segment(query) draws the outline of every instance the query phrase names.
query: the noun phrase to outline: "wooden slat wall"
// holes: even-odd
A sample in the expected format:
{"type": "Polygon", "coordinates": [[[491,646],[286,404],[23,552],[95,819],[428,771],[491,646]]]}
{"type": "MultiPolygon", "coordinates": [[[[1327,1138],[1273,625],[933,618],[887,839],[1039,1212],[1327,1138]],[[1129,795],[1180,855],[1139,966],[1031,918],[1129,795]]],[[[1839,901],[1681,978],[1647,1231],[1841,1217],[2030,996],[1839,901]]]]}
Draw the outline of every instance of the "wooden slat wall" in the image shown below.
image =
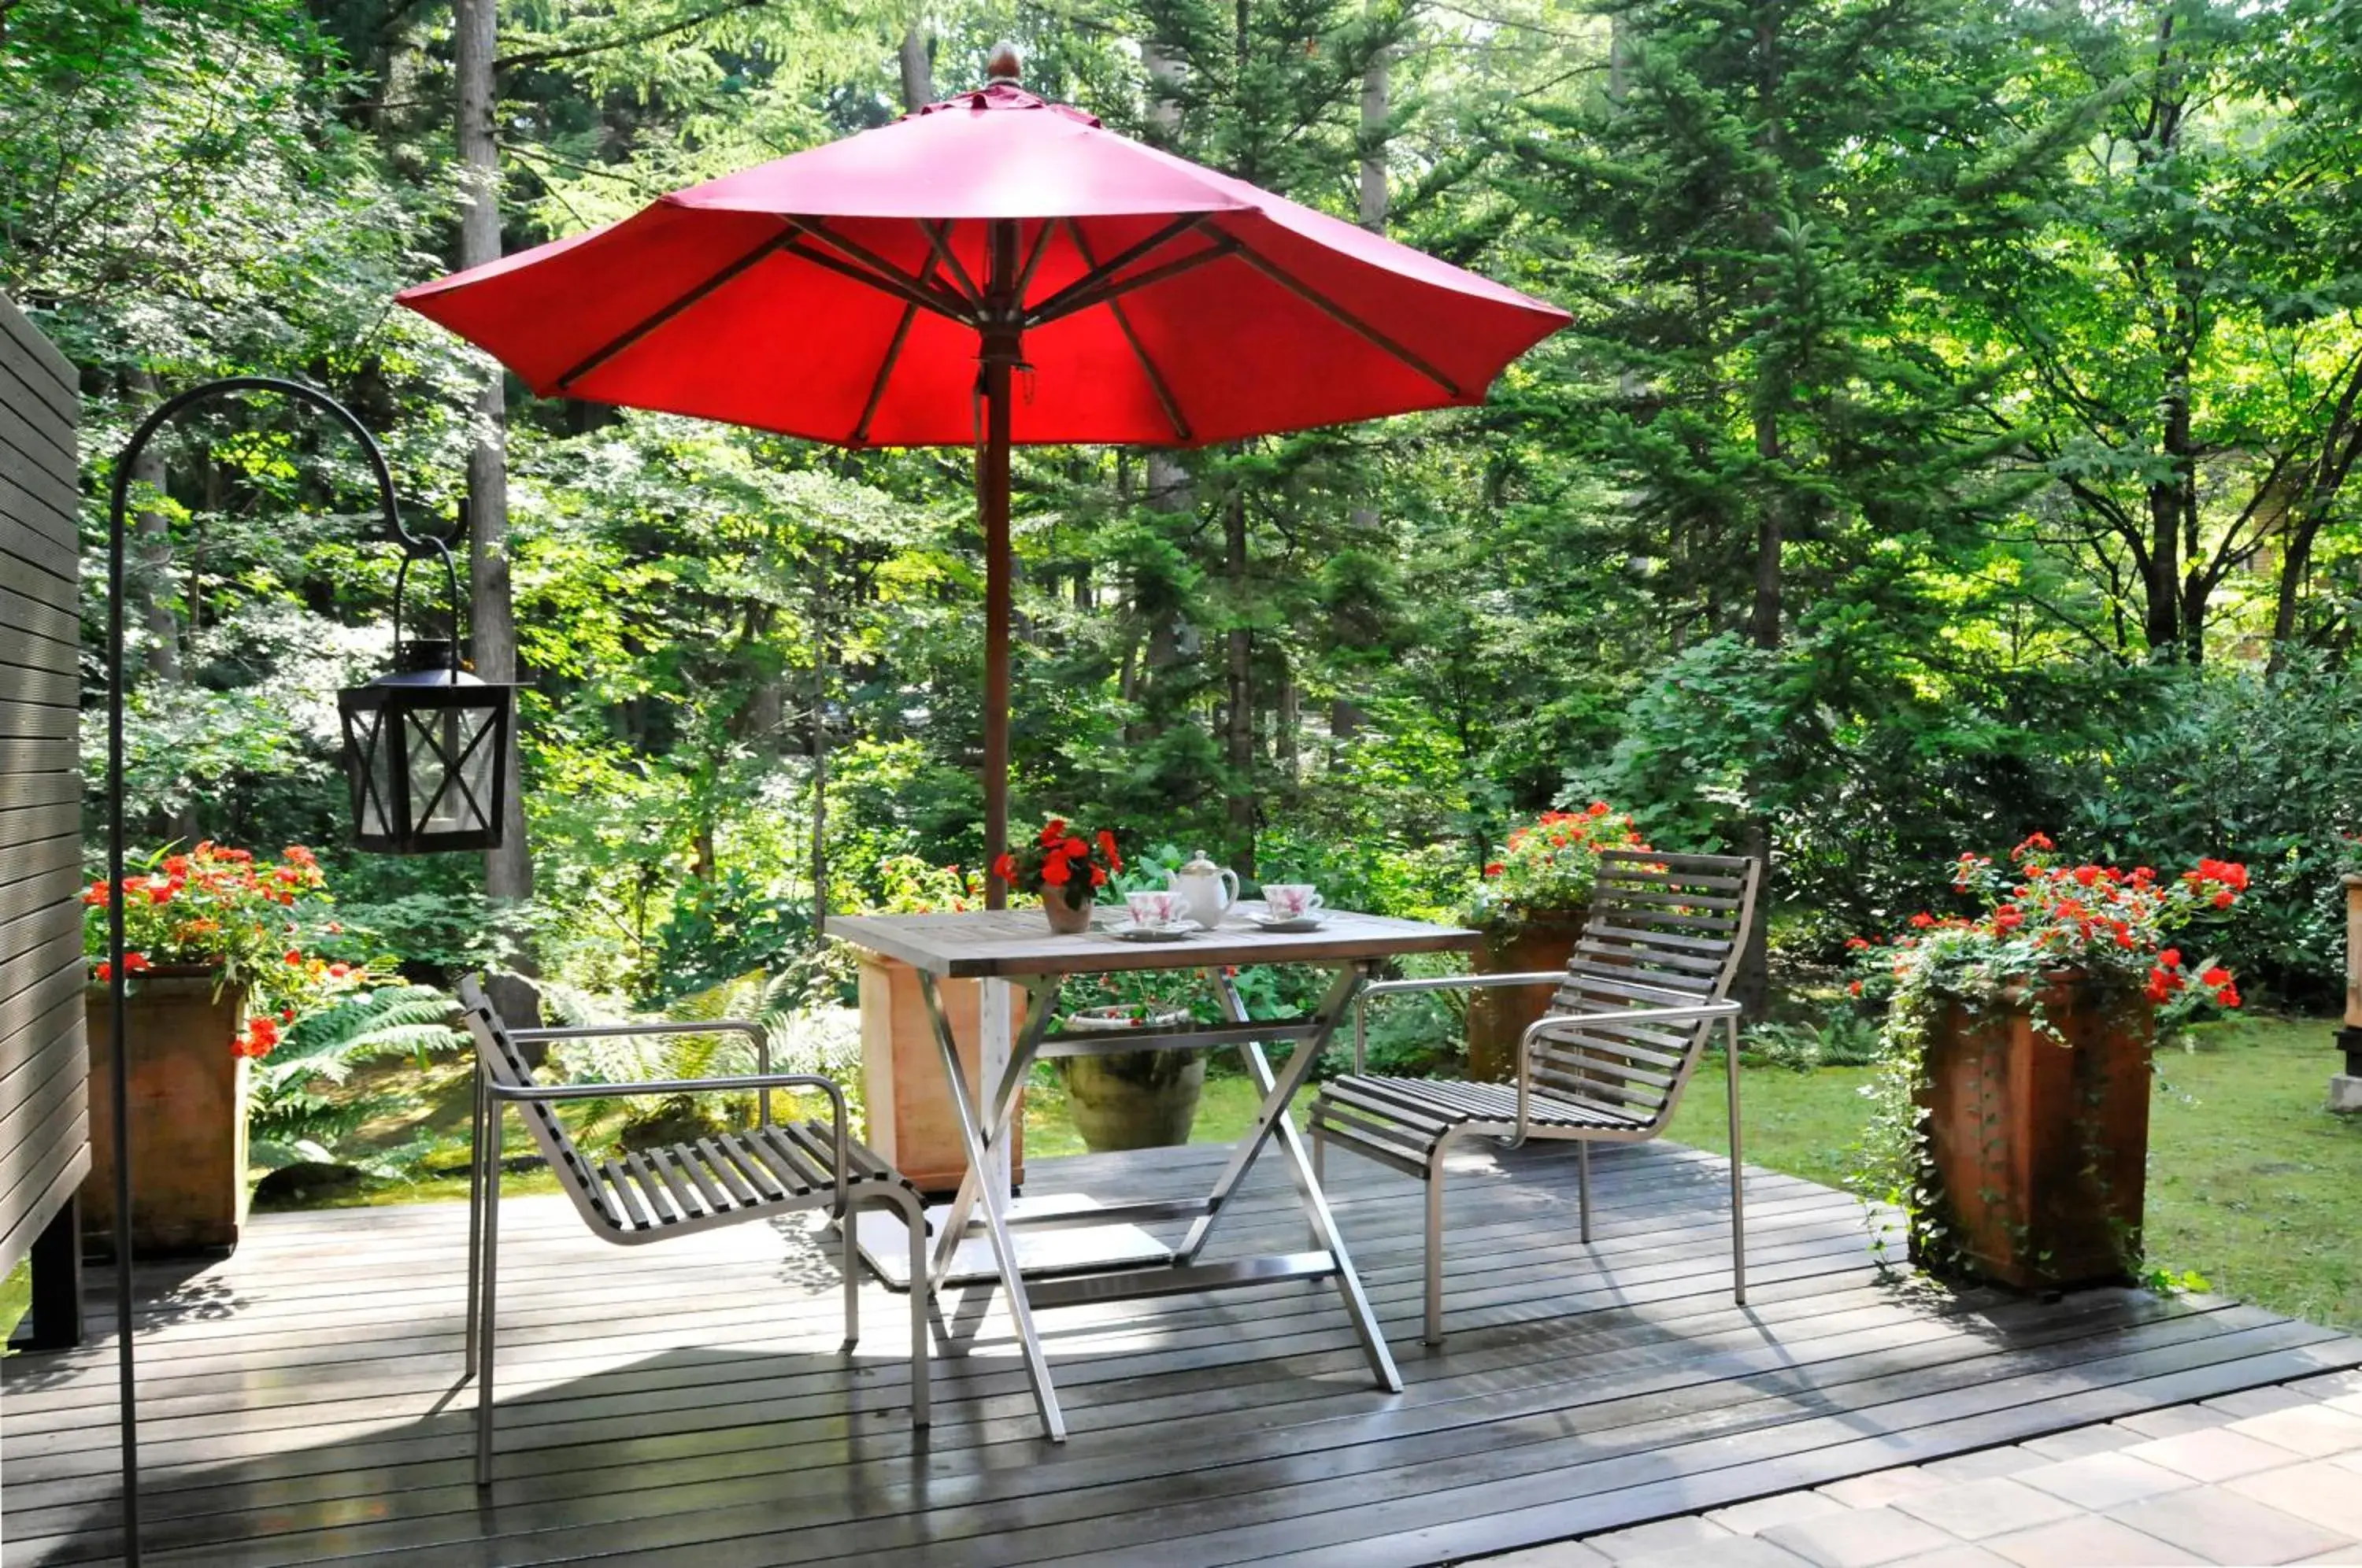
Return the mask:
{"type": "Polygon", "coordinates": [[[90,1164],[81,941],[78,734],[77,400],[73,370],[5,296],[0,298],[0,1273],[12,1268],[83,1181],[90,1164]]]}

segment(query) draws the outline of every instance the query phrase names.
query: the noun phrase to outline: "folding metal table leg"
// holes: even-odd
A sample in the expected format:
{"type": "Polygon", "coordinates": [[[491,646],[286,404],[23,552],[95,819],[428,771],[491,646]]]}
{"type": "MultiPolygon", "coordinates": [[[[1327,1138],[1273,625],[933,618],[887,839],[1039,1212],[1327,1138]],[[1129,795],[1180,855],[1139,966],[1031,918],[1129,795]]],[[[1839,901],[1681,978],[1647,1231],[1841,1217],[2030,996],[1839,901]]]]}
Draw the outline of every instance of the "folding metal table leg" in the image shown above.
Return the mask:
{"type": "MultiPolygon", "coordinates": [[[[1035,1401],[1048,1437],[1054,1441],[1065,1441],[1065,1425],[1033,1320],[1024,1281],[1004,1212],[1009,1198],[987,1179],[990,1167],[985,1132],[933,977],[922,969],[920,985],[944,1065],[970,1175],[1007,1298],[1013,1327],[1025,1360],[1035,1401]]],[[[1010,1068],[1020,1071],[1031,1052],[1013,1051],[1010,1068]]],[[[1028,1034],[1038,1040],[1038,1032],[1029,1028],[1028,1034]]]]}
{"type": "MultiPolygon", "coordinates": [[[[1050,975],[1025,981],[1030,999],[1027,1016],[1010,1052],[1010,1058],[988,1106],[987,1150],[996,1151],[1006,1146],[1035,1054],[1054,1013],[1063,979],[1050,975]]],[[[966,1172],[952,1204],[944,1210],[931,1270],[931,1283],[936,1290],[944,1287],[967,1225],[980,1180],[977,1171],[966,1172]]],[[[999,1170],[997,1159],[990,1168],[999,1170]]]]}
{"type": "MultiPolygon", "coordinates": [[[[1285,1114],[1290,1099],[1308,1076],[1361,984],[1362,969],[1357,964],[1344,966],[1315,1015],[1316,1033],[1299,1043],[1290,1059],[1284,1087],[1276,1083],[1259,1043],[1240,1048],[1264,1097],[1253,1130],[1234,1146],[1208,1198],[1209,1212],[1194,1223],[1175,1254],[1175,1263],[1191,1263],[1202,1250],[1225,1205],[1270,1139],[1290,1125],[1285,1114]]],[[[1228,1019],[1234,1022],[1250,1021],[1234,986],[1219,969],[1203,971],[1228,1019]]]]}
{"type": "Polygon", "coordinates": [[[1726,1021],[1726,1068],[1730,1162],[1732,1255],[1735,1303],[1746,1306],[1746,1276],[1743,1161],[1741,1143],[1739,1075],[1740,1071],[1738,1019],[1734,1015],[1726,1021]]]}
{"type": "MultiPolygon", "coordinates": [[[[1286,1110],[1363,981],[1360,966],[1346,966],[1317,1015],[1324,1028],[1298,1044],[1284,1076],[1275,1076],[1260,1043],[1250,1043],[1241,1050],[1253,1078],[1265,1095],[1259,1131],[1243,1143],[1216,1189],[1215,1201],[1227,1197],[1259,1154],[1264,1136],[1276,1143],[1317,1240],[1331,1259],[1343,1304],[1380,1387],[1399,1394],[1404,1386],[1374,1310],[1352,1265],[1298,1129],[1287,1118],[1286,1110]]],[[[1244,1004],[1228,977],[1217,970],[1209,972],[1226,1016],[1233,1022],[1249,1022],[1244,1004]]],[[[1186,1264],[1203,1244],[1218,1209],[1198,1221],[1175,1261],[1186,1264]]]]}

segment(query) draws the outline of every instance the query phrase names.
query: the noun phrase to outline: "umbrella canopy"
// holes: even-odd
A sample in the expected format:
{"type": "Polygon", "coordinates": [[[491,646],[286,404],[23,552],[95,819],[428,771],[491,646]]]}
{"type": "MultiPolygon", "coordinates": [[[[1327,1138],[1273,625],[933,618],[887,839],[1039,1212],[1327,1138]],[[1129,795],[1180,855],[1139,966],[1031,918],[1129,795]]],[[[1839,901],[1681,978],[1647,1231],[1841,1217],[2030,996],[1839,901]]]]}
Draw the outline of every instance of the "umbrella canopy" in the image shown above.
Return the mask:
{"type": "Polygon", "coordinates": [[[975,392],[980,337],[999,322],[1021,334],[1023,373],[1010,419],[1013,442],[1198,445],[1435,406],[1478,403],[1503,365],[1569,319],[1562,311],[1349,224],[1103,129],[1096,118],[999,82],[872,131],[668,195],[626,220],[403,293],[402,302],[492,351],[540,393],[681,413],[850,446],[958,445],[980,439],[975,392]],[[994,265],[996,227],[1014,251],[1013,279],[994,265]]]}
{"type": "Polygon", "coordinates": [[[1568,321],[1567,313],[1348,224],[1106,130],[1093,116],[1024,93],[1003,45],[990,83],[874,130],[665,196],[628,219],[403,292],[400,302],[490,350],[542,394],[679,413],[855,447],[977,444],[988,563],[985,779],[988,862],[1005,842],[1009,447],[1015,443],[1120,443],[1187,447],[1432,407],[1479,403],[1505,364],[1568,321]]]}

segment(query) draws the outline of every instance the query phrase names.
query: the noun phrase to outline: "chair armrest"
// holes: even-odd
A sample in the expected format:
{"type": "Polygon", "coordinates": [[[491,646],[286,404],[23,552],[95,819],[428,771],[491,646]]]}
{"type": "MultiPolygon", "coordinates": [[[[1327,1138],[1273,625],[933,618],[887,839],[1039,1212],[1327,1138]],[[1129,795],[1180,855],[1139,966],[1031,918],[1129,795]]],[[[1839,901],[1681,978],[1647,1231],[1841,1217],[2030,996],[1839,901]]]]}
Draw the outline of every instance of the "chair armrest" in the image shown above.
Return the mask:
{"type": "Polygon", "coordinates": [[[1618,1009],[1595,1012],[1548,1014],[1523,1031],[1518,1055],[1517,1097],[1517,1131],[1505,1146],[1519,1147],[1529,1137],[1531,1086],[1531,1047],[1534,1042],[1559,1032],[1570,1032],[1604,1024],[1705,1021],[1737,1018],[1744,1010],[1739,1002],[1727,999],[1689,1004],[1618,1009]]]}
{"type": "Polygon", "coordinates": [[[1353,1071],[1357,1076],[1364,1070],[1366,1044],[1365,1004],[1371,998],[1388,995],[1439,991],[1450,989],[1478,989],[1559,983],[1565,978],[1565,971],[1504,973],[1472,973],[1375,982],[1363,986],[1354,998],[1353,1071]]]}
{"type": "MultiPolygon", "coordinates": [[[[548,1027],[509,1031],[510,1039],[521,1043],[534,1043],[733,1032],[747,1035],[755,1044],[757,1075],[770,1074],[769,1034],[761,1025],[748,1019],[727,1018],[710,1021],[659,1021],[605,1025],[548,1027]]],[[[759,1112],[765,1125],[771,1116],[767,1088],[759,1098],[759,1112]]]]}
{"type": "Polygon", "coordinates": [[[770,1090],[774,1088],[819,1089],[831,1102],[837,1218],[846,1214],[846,1172],[849,1162],[848,1118],[843,1089],[833,1079],[815,1074],[766,1074],[694,1079],[635,1081],[619,1084],[513,1085],[491,1082],[485,1085],[497,1108],[504,1102],[546,1103],[618,1098],[770,1090]]]}
{"type": "Polygon", "coordinates": [[[1521,1043],[1521,1046],[1554,1032],[1577,1030],[1602,1024],[1691,1021],[1729,1017],[1744,1010],[1737,1000],[1723,999],[1694,1004],[1610,1010],[1597,1012],[1548,1014],[1526,1029],[1521,1043]]]}

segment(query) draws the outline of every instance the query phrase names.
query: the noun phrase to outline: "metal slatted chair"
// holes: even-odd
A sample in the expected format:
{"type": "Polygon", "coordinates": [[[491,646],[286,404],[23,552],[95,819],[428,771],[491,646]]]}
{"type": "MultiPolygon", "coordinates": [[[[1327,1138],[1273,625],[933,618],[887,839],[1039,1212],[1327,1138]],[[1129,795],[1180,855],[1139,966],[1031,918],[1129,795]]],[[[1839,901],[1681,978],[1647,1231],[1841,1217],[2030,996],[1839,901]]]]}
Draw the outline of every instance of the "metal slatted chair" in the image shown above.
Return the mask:
{"type": "Polygon", "coordinates": [[[1735,1299],[1746,1302],[1737,1052],[1739,1006],[1727,999],[1755,914],[1760,867],[1753,859],[1613,850],[1603,856],[1587,923],[1564,970],[1529,974],[1465,975],[1379,983],[1365,988],[1362,999],[1416,991],[1559,983],[1548,1013],[1524,1033],[1514,1084],[1363,1077],[1365,1032],[1357,1010],[1353,1074],[1324,1085],[1309,1113],[1316,1173],[1330,1141],[1427,1183],[1425,1337],[1429,1345],[1443,1342],[1441,1273],[1445,1156],[1457,1143],[1484,1136],[1512,1149],[1531,1139],[1576,1141],[1581,1240],[1592,1240],[1591,1143],[1640,1143],[1662,1132],[1717,1024],[1723,1028],[1727,1055],[1731,1148],[1732,1259],[1735,1299]]]}
{"type": "MultiPolygon", "coordinates": [[[[771,1216],[825,1208],[842,1230],[847,1352],[858,1342],[859,1262],[850,1208],[873,1203],[899,1209],[909,1230],[913,1281],[926,1277],[928,1247],[922,1199],[908,1181],[849,1135],[843,1090],[825,1076],[769,1072],[767,1033],[750,1021],[728,1020],[513,1031],[500,1019],[475,977],[456,988],[479,1055],[470,1189],[469,1275],[467,1357],[478,1387],[476,1485],[490,1485],[493,1434],[493,1374],[500,1169],[504,1111],[514,1105],[568,1197],[595,1236],[628,1246],[771,1216]],[[755,1075],[673,1081],[545,1086],[536,1084],[519,1047],[535,1041],[734,1032],[753,1040],[759,1069],[755,1075]],[[553,1109],[556,1103],[599,1099],[751,1091],[757,1095],[757,1124],[742,1131],[598,1162],[581,1154],[553,1109]],[[774,1089],[817,1089],[831,1101],[831,1121],[774,1121],[769,1102],[774,1089]]],[[[911,1294],[912,1419],[915,1428],[929,1425],[928,1292],[915,1287],[911,1294]]]]}

